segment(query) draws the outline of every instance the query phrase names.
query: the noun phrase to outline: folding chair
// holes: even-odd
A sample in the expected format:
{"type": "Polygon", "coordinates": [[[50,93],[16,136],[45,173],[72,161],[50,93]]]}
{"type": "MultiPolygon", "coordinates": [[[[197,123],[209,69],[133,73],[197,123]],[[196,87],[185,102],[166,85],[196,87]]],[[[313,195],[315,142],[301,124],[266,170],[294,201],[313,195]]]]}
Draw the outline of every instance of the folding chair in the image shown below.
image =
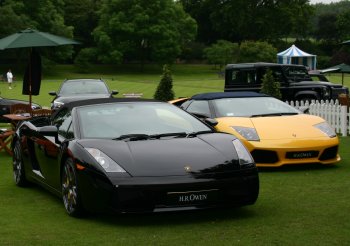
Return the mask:
{"type": "Polygon", "coordinates": [[[5,151],[12,156],[13,155],[12,151],[10,147],[12,139],[12,136],[14,133],[15,132],[9,129],[8,130],[2,131],[0,131],[0,151],[3,150],[5,151]]]}
{"type": "Polygon", "coordinates": [[[12,114],[16,114],[31,113],[32,111],[32,110],[29,104],[14,104],[10,106],[10,113],[12,114]]]}
{"type": "Polygon", "coordinates": [[[45,116],[51,116],[52,112],[52,110],[50,109],[36,109],[32,111],[32,117],[45,116]]]}

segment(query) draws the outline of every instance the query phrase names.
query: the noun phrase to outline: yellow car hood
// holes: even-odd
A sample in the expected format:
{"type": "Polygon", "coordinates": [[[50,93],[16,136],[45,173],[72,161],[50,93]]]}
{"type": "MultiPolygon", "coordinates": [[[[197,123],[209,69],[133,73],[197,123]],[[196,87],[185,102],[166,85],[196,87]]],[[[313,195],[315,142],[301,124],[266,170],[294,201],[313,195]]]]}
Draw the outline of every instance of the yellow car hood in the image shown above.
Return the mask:
{"type": "Polygon", "coordinates": [[[295,139],[314,138],[325,137],[325,134],[318,129],[313,126],[314,125],[325,121],[321,117],[309,115],[301,114],[300,115],[284,116],[262,117],[254,117],[250,118],[240,117],[227,117],[217,118],[218,124],[216,127],[219,131],[222,131],[237,134],[230,126],[237,126],[255,128],[259,136],[260,140],[269,140],[290,139],[288,138],[295,139]]]}

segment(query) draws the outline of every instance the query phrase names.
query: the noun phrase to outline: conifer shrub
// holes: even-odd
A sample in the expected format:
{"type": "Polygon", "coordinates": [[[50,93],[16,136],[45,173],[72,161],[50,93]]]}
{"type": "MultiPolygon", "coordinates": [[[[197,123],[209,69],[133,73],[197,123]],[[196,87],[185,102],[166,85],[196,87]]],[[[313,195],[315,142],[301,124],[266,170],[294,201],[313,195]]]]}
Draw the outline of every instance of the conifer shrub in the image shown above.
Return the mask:
{"type": "Polygon", "coordinates": [[[174,99],[173,84],[173,82],[171,72],[169,67],[167,66],[169,65],[164,65],[163,68],[163,72],[162,76],[155,93],[154,95],[154,99],[155,99],[163,101],[168,101],[174,99]]]}

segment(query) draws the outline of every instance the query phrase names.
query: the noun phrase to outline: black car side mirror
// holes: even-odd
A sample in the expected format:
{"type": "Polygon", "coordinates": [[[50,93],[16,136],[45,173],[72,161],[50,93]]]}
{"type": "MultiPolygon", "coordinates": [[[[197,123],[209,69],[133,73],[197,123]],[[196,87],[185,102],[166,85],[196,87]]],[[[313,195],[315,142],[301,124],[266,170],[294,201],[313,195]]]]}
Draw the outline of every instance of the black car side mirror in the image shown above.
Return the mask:
{"type": "Polygon", "coordinates": [[[193,112],[190,113],[195,116],[200,119],[200,120],[213,127],[217,125],[218,123],[219,122],[215,119],[211,118],[204,114],[193,112]]]}
{"type": "Polygon", "coordinates": [[[58,139],[58,128],[56,126],[48,125],[50,126],[45,126],[38,128],[38,132],[45,136],[51,136],[55,138],[55,143],[59,144],[61,142],[58,139]]]}
{"type": "Polygon", "coordinates": [[[49,95],[53,96],[57,96],[57,95],[56,91],[51,91],[50,90],[49,95]]]}
{"type": "Polygon", "coordinates": [[[111,93],[111,95],[117,95],[119,92],[115,90],[112,90],[111,93]]]}
{"type": "Polygon", "coordinates": [[[208,115],[202,113],[196,112],[189,112],[189,113],[202,120],[209,117],[208,115]]]}
{"type": "Polygon", "coordinates": [[[215,119],[211,118],[206,118],[205,117],[204,122],[213,127],[217,125],[218,123],[219,122],[215,119]]]}

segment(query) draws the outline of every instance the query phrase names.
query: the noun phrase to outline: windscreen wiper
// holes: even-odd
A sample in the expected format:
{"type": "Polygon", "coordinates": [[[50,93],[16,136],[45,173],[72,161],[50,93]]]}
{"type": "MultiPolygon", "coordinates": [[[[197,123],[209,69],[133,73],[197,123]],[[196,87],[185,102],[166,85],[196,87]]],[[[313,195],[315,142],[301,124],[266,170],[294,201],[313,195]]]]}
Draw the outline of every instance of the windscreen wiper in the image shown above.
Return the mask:
{"type": "Polygon", "coordinates": [[[294,112],[283,112],[279,114],[283,115],[297,115],[300,113],[294,112]]]}
{"type": "Polygon", "coordinates": [[[150,136],[146,134],[125,134],[113,139],[114,140],[122,140],[131,141],[146,140],[150,138],[150,136]]]}
{"type": "Polygon", "coordinates": [[[159,139],[163,137],[168,137],[172,136],[177,137],[186,137],[187,135],[187,133],[185,132],[176,132],[174,133],[166,133],[158,134],[150,135],[149,138],[154,139],[159,139]]]}
{"type": "Polygon", "coordinates": [[[135,141],[142,140],[155,139],[159,139],[163,137],[186,137],[188,133],[184,132],[177,132],[175,133],[166,133],[149,135],[145,134],[128,134],[122,135],[116,138],[114,138],[114,140],[118,140],[135,141]]]}
{"type": "Polygon", "coordinates": [[[249,117],[264,117],[277,116],[292,115],[296,115],[299,113],[293,112],[283,112],[279,113],[275,113],[263,114],[258,114],[252,115],[249,117]]]}
{"type": "Polygon", "coordinates": [[[192,132],[187,134],[186,137],[186,138],[191,137],[197,137],[195,136],[202,134],[210,133],[214,132],[210,130],[206,130],[204,131],[192,132]]]}

